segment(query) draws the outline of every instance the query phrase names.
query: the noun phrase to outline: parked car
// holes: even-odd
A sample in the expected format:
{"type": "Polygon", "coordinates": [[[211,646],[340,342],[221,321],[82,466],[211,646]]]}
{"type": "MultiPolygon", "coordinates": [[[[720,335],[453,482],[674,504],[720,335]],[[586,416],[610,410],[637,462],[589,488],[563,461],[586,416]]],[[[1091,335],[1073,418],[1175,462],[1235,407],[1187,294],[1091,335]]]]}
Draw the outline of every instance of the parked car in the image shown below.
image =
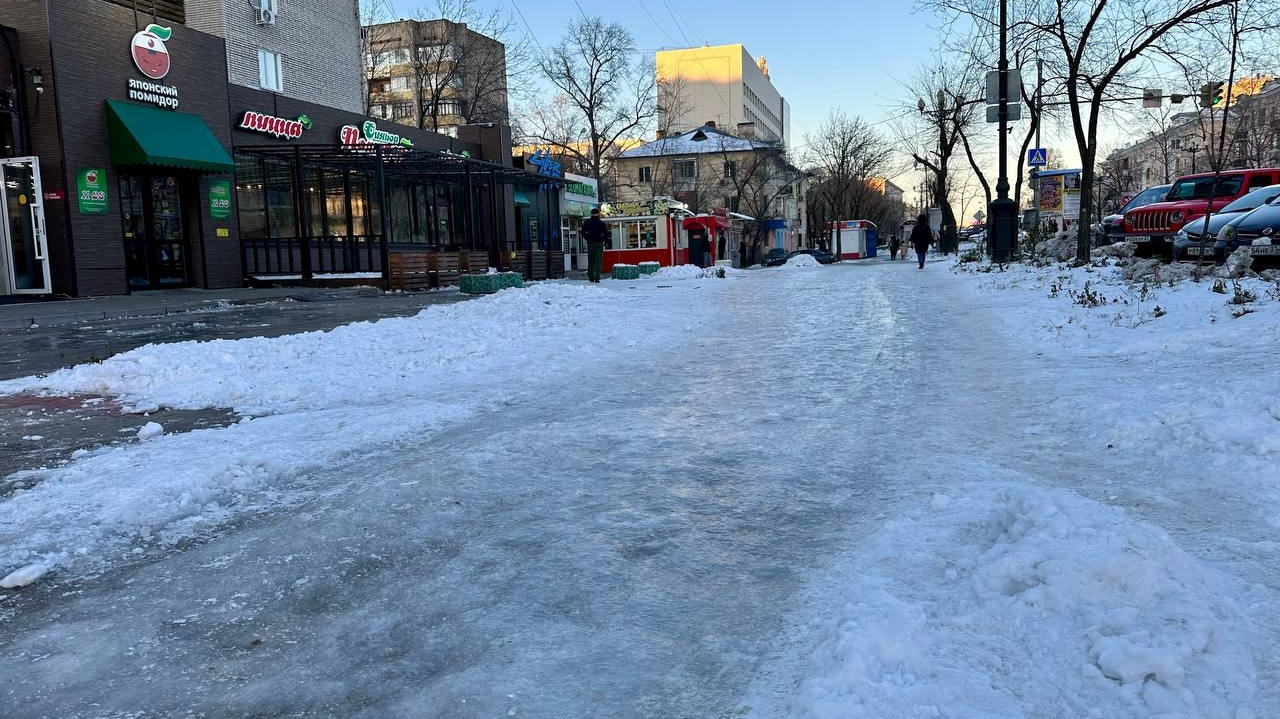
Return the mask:
{"type": "Polygon", "coordinates": [[[1272,266],[1280,264],[1280,196],[1268,203],[1237,217],[1226,224],[1220,232],[1214,246],[1215,263],[1221,264],[1225,262],[1226,257],[1242,246],[1248,246],[1256,266],[1272,266]]]}
{"type": "Polygon", "coordinates": [[[1233,220],[1280,197],[1280,183],[1257,189],[1228,204],[1208,218],[1208,225],[1206,229],[1206,218],[1202,217],[1187,223],[1183,227],[1175,236],[1172,249],[1172,257],[1174,261],[1187,260],[1197,260],[1202,255],[1212,256],[1215,242],[1219,232],[1233,220]]]}
{"type": "Polygon", "coordinates": [[[1157,256],[1171,259],[1172,242],[1175,235],[1186,223],[1204,215],[1210,206],[1216,211],[1253,190],[1280,182],[1280,168],[1230,170],[1222,172],[1216,179],[1214,173],[1201,173],[1180,178],[1174,182],[1164,201],[1150,204],[1125,213],[1124,228],[1126,238],[1137,244],[1137,254],[1144,257],[1157,256]]]}
{"type": "Polygon", "coordinates": [[[785,249],[776,247],[770,249],[766,254],[764,258],[764,264],[769,267],[783,265],[788,258],[788,254],[785,249]]]}
{"type": "Polygon", "coordinates": [[[786,256],[783,263],[791,258],[802,254],[811,256],[821,264],[833,264],[836,260],[834,254],[828,251],[819,249],[801,249],[790,252],[786,256]]]}
{"type": "Polygon", "coordinates": [[[1168,192],[1172,187],[1171,183],[1145,188],[1117,210],[1116,214],[1109,215],[1103,218],[1099,243],[1104,244],[1112,244],[1121,240],[1124,234],[1124,217],[1127,212],[1158,202],[1164,201],[1168,192]]]}

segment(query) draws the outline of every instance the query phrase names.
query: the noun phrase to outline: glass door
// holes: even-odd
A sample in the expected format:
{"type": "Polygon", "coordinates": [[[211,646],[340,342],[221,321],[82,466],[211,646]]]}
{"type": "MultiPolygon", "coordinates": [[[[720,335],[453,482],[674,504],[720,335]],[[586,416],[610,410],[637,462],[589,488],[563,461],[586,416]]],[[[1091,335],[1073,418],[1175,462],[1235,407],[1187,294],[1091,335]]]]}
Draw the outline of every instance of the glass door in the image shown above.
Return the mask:
{"type": "Polygon", "coordinates": [[[120,175],[122,221],[129,287],[134,290],[183,286],[189,284],[185,233],[182,214],[181,190],[178,178],[171,176],[144,176],[120,175]]]}
{"type": "Polygon", "coordinates": [[[4,208],[4,221],[0,225],[0,235],[3,278],[0,288],[11,294],[47,294],[52,291],[43,208],[43,200],[38,157],[20,157],[0,160],[0,203],[4,208]]]}

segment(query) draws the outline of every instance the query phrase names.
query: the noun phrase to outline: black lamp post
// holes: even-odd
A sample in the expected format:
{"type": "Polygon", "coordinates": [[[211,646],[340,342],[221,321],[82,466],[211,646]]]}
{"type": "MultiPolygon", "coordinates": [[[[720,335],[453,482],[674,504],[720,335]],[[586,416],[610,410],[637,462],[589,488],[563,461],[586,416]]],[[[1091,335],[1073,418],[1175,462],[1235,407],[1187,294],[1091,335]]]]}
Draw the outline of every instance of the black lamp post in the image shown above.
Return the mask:
{"type": "Polygon", "coordinates": [[[990,203],[988,213],[991,231],[991,256],[993,262],[1003,264],[1012,260],[1012,250],[1017,231],[1018,208],[1009,196],[1010,184],[1008,176],[1008,162],[1007,158],[1009,107],[1008,103],[1009,89],[1007,42],[1007,24],[1008,0],[1000,0],[999,26],[1000,30],[999,45],[1000,54],[998,67],[999,77],[998,115],[999,151],[999,176],[996,187],[997,198],[990,203]]]}

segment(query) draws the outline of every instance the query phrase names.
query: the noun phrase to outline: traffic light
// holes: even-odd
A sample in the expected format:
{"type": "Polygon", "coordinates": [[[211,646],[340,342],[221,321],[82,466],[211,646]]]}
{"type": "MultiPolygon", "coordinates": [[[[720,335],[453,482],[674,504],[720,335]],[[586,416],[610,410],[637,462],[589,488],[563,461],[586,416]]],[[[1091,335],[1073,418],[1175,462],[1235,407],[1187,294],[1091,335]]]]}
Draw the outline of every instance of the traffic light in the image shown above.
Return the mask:
{"type": "Polygon", "coordinates": [[[1217,81],[1219,82],[1207,83],[1200,88],[1200,106],[1206,108],[1214,107],[1224,102],[1225,82],[1217,81]]]}

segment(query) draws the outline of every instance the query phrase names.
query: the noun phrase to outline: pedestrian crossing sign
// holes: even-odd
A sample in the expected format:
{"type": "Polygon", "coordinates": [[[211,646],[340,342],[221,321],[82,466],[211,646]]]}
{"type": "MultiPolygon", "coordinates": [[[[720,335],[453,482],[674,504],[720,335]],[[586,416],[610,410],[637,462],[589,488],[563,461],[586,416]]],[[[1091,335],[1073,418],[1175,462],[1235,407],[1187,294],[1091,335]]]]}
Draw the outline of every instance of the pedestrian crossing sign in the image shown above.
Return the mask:
{"type": "Polygon", "coordinates": [[[1044,167],[1047,163],[1047,150],[1043,148],[1035,148],[1028,151],[1028,165],[1034,167],[1044,167]]]}

